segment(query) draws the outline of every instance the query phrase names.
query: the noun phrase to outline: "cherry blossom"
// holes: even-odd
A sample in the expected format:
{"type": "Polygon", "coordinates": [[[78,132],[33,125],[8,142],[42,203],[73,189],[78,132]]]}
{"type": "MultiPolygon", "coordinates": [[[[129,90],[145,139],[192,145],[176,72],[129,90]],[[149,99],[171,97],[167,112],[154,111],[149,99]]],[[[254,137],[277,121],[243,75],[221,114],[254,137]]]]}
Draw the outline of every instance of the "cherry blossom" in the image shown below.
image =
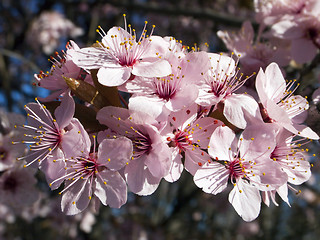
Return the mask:
{"type": "Polygon", "coordinates": [[[290,205],[288,198],[288,188],[297,193],[300,192],[291,185],[300,185],[305,182],[309,180],[311,176],[310,165],[307,154],[308,148],[304,149],[300,147],[307,143],[304,139],[294,140],[295,135],[288,131],[282,128],[279,128],[276,138],[276,146],[271,154],[270,158],[278,164],[281,168],[287,175],[288,179],[287,183],[275,190],[269,191],[264,191],[263,197],[265,204],[269,206],[270,198],[274,204],[278,206],[278,204],[275,199],[276,192],[290,207],[290,205]]]}
{"type": "Polygon", "coordinates": [[[121,207],[127,201],[127,188],[124,180],[118,171],[127,164],[132,155],[132,144],[129,139],[122,137],[115,139],[104,139],[99,145],[98,152],[95,152],[95,136],[93,139],[94,142],[93,151],[90,151],[91,144],[85,146],[82,152],[70,158],[66,159],[63,155],[58,159],[51,157],[48,159],[50,166],[48,169],[55,168],[56,178],[52,177],[54,180],[49,184],[57,188],[63,180],[65,183],[64,189],[60,193],[62,197],[61,203],[62,211],[69,215],[77,214],[87,208],[92,197],[94,195],[100,200],[103,205],[109,205],[110,207],[117,208],[121,207]],[[66,163],[62,169],[60,162],[66,163]]]}
{"type": "Polygon", "coordinates": [[[290,1],[286,0],[276,1],[263,1],[255,0],[255,6],[257,14],[257,20],[271,27],[271,33],[276,37],[291,41],[291,55],[293,59],[299,63],[305,63],[312,60],[315,56],[320,45],[320,37],[319,33],[320,25],[319,19],[320,13],[320,5],[318,0],[298,0],[290,1]]]}
{"type": "Polygon", "coordinates": [[[16,165],[3,173],[0,177],[0,188],[1,202],[13,207],[14,208],[19,208],[30,205],[36,201],[39,197],[39,193],[35,186],[37,181],[34,175],[35,173],[34,169],[30,168],[23,168],[21,165],[17,164],[16,165]]]}
{"type": "Polygon", "coordinates": [[[167,144],[163,141],[158,129],[159,125],[155,120],[148,115],[142,112],[134,112],[130,113],[129,110],[125,109],[108,106],[101,109],[97,115],[97,120],[110,128],[115,132],[130,139],[133,144],[133,153],[132,160],[129,162],[124,171],[129,188],[129,190],[139,195],[151,195],[157,188],[161,179],[169,173],[171,162],[171,152],[167,144]]]}
{"type": "MultiPolygon", "coordinates": [[[[170,54],[170,58],[167,59],[172,68],[172,73],[165,77],[156,77],[151,79],[139,77],[137,77],[132,81],[130,85],[134,84],[134,94],[129,101],[129,108],[132,110],[139,110],[142,103],[145,106],[144,109],[147,113],[159,121],[165,120],[169,113],[178,111],[193,104],[198,96],[198,90],[194,80],[201,78],[201,73],[208,71],[209,67],[209,63],[207,53],[203,52],[191,52],[182,57],[181,56],[181,52],[177,57],[174,52],[170,54]]],[[[127,89],[131,87],[128,85],[127,89]]]]}
{"type": "MultiPolygon", "coordinates": [[[[289,56],[289,48],[282,45],[281,46],[278,38],[276,42],[271,39],[269,43],[265,43],[260,41],[261,34],[257,36],[254,42],[254,36],[255,38],[253,27],[249,21],[245,21],[242,25],[242,27],[239,32],[229,31],[218,31],[217,34],[223,41],[227,47],[229,51],[233,51],[240,56],[241,70],[248,75],[258,71],[261,68],[266,69],[264,68],[272,62],[277,62],[279,66],[284,66],[288,64],[290,59],[289,56]],[[273,44],[274,41],[277,45],[273,44]]],[[[260,25],[259,34],[261,30],[262,32],[262,27],[260,25]]]]}
{"type": "Polygon", "coordinates": [[[161,133],[167,141],[172,150],[172,159],[173,159],[169,173],[165,178],[169,182],[177,181],[179,179],[184,167],[192,176],[204,164],[208,161],[210,161],[210,157],[204,149],[207,149],[212,132],[219,126],[223,124],[221,121],[214,119],[210,117],[198,116],[198,112],[197,105],[195,104],[187,108],[169,115],[169,123],[167,126],[161,133]],[[181,162],[184,156],[184,164],[181,162]]]}
{"type": "Polygon", "coordinates": [[[32,47],[36,50],[39,50],[39,45],[44,53],[48,54],[52,54],[59,44],[61,38],[69,36],[75,38],[75,37],[83,35],[84,31],[80,28],[75,26],[73,22],[66,18],[61,13],[54,11],[45,11],[37,18],[31,23],[31,27],[27,33],[27,41],[31,47],[32,47]]]}
{"type": "Polygon", "coordinates": [[[219,103],[222,104],[223,109],[223,113],[227,120],[238,128],[244,129],[246,126],[255,121],[261,121],[261,119],[257,102],[248,94],[239,94],[233,93],[237,90],[244,84],[248,77],[243,78],[242,74],[239,74],[239,69],[235,66],[237,65],[232,58],[221,54],[209,53],[208,54],[211,64],[211,68],[200,80],[195,79],[199,88],[199,95],[195,102],[202,106],[209,106],[214,105],[214,110],[219,109],[219,103]]]}
{"type": "Polygon", "coordinates": [[[208,151],[210,155],[213,159],[202,166],[194,175],[194,183],[205,192],[213,194],[218,194],[226,188],[229,178],[234,187],[229,195],[229,201],[233,206],[239,215],[246,221],[252,221],[257,217],[260,211],[260,206],[261,198],[259,190],[271,190],[276,189],[286,183],[287,177],[276,163],[270,159],[270,155],[275,146],[274,144],[275,132],[271,126],[264,125],[266,127],[256,126],[251,126],[245,129],[238,141],[233,131],[227,127],[219,126],[213,133],[210,139],[208,151]]]}
{"type": "Polygon", "coordinates": [[[66,156],[72,155],[76,151],[80,151],[79,149],[90,140],[84,135],[85,131],[83,127],[77,119],[73,118],[75,106],[75,104],[70,94],[66,94],[62,99],[60,106],[55,109],[55,119],[51,114],[44,105],[43,105],[36,99],[37,103],[30,103],[25,106],[27,113],[28,125],[22,125],[22,127],[25,131],[24,135],[25,139],[21,142],[29,145],[30,149],[29,153],[24,157],[18,158],[21,160],[26,159],[28,163],[27,165],[30,165],[38,161],[40,165],[48,156],[57,154],[59,148],[62,148],[66,156]]]}
{"type": "Polygon", "coordinates": [[[161,77],[169,75],[171,71],[170,65],[167,61],[162,59],[162,56],[168,47],[168,43],[163,38],[156,36],[152,36],[153,30],[155,26],[153,26],[150,36],[146,34],[147,30],[146,29],[147,21],[139,39],[136,36],[135,30],[125,23],[125,29],[118,27],[112,27],[106,34],[100,26],[98,30],[102,38],[101,43],[98,44],[98,47],[93,47],[83,48],[79,50],[74,50],[69,53],[75,63],[80,67],[87,69],[99,69],[97,74],[98,80],[101,84],[108,86],[119,86],[135,76],[150,77],[161,77]]]}
{"type": "Polygon", "coordinates": [[[264,122],[275,122],[289,131],[297,135],[313,139],[319,139],[318,135],[308,127],[302,124],[308,115],[306,111],[309,107],[308,101],[300,95],[293,96],[294,89],[291,91],[294,81],[290,81],[287,85],[280,70],[276,63],[272,63],[266,68],[265,73],[261,68],[256,78],[256,88],[261,102],[260,107],[264,122]]]}
{"type": "Polygon", "coordinates": [[[71,49],[75,50],[79,50],[78,46],[75,42],[71,41],[66,45],[67,51],[62,53],[61,57],[57,51],[55,54],[56,57],[50,57],[50,61],[52,62],[52,66],[50,72],[44,73],[42,70],[39,74],[35,74],[35,77],[38,83],[38,85],[46,89],[55,91],[46,98],[38,98],[42,101],[51,101],[63,95],[70,90],[66,82],[65,81],[64,77],[77,79],[78,80],[84,80],[92,84],[92,76],[82,69],[75,65],[68,54],[71,49]]]}

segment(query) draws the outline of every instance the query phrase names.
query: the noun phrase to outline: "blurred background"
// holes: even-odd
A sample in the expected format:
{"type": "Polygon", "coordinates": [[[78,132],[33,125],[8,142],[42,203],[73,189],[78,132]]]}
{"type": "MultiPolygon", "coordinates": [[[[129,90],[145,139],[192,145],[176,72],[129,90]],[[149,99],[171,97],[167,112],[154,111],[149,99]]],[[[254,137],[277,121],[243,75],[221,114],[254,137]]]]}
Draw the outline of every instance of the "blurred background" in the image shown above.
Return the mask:
{"type": "MultiPolygon", "coordinates": [[[[56,191],[51,192],[45,182],[40,180],[33,191],[40,197],[30,205],[17,208],[0,203],[0,239],[34,240],[39,239],[53,240],[58,239],[136,239],[143,240],[182,239],[186,240],[197,239],[291,239],[320,239],[320,207],[319,166],[316,159],[311,159],[314,163],[312,179],[300,186],[301,194],[297,195],[293,192],[289,192],[291,207],[277,198],[278,206],[267,207],[263,203],[260,215],[254,222],[246,223],[240,218],[228,201],[228,189],[217,196],[206,194],[196,187],[190,174],[185,172],[179,181],[171,184],[163,181],[155,193],[147,197],[140,197],[129,193],[128,202],[120,210],[102,206],[96,211],[97,206],[92,206],[78,216],[65,216],[60,209],[60,197],[56,191]]],[[[1,0],[0,5],[0,105],[3,119],[5,112],[24,114],[23,105],[34,100],[35,96],[46,97],[50,92],[35,85],[34,74],[50,70],[51,64],[47,59],[57,51],[65,50],[65,46],[68,40],[73,40],[81,47],[89,46],[101,38],[95,30],[99,24],[105,31],[114,26],[124,26],[123,14],[127,14],[126,20],[138,30],[143,28],[145,20],[156,26],[154,34],[162,36],[173,36],[184,44],[212,52],[222,52],[228,50],[216,34],[218,30],[232,30],[239,31],[244,20],[251,20],[255,29],[253,1],[249,0],[114,0],[107,1],[89,0],[76,1],[66,0],[27,0],[21,1],[1,0]]],[[[306,86],[300,91],[309,96],[318,85],[318,76],[312,72],[305,73],[309,80],[306,86]]],[[[319,155],[319,145],[315,143],[310,148],[310,152],[319,155]]],[[[39,172],[35,175],[41,180],[43,176],[39,172]]]]}

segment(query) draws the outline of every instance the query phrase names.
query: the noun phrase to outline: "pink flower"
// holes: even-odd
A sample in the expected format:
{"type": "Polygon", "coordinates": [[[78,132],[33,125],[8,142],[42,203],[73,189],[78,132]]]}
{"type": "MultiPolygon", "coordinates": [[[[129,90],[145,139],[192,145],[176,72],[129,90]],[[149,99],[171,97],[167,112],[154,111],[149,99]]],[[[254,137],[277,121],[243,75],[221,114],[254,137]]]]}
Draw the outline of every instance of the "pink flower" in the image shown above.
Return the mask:
{"type": "Polygon", "coordinates": [[[63,149],[63,153],[68,157],[81,150],[83,145],[86,145],[89,140],[89,138],[84,135],[85,131],[83,127],[77,119],[73,118],[75,106],[75,104],[70,94],[66,94],[62,99],[60,106],[55,109],[55,118],[53,118],[50,112],[37,100],[37,103],[30,103],[25,106],[27,113],[28,125],[21,126],[25,129],[25,138],[27,139],[21,142],[24,143],[29,144],[30,150],[27,156],[18,159],[26,159],[29,166],[35,162],[38,161],[40,165],[46,160],[48,156],[58,154],[58,150],[59,148],[63,149]]]}
{"type": "Polygon", "coordinates": [[[51,172],[51,177],[53,180],[49,186],[56,188],[64,181],[65,183],[64,189],[59,193],[64,195],[62,195],[61,205],[62,211],[68,215],[72,215],[82,212],[88,205],[93,195],[100,199],[103,205],[108,205],[113,208],[119,208],[127,201],[127,188],[124,180],[118,171],[127,164],[132,155],[132,144],[129,139],[122,137],[114,139],[104,139],[99,145],[97,154],[95,151],[96,146],[94,137],[94,142],[93,151],[90,152],[91,144],[84,146],[82,152],[69,158],[65,158],[62,154],[59,158],[48,157],[48,170],[54,167],[55,178],[51,172]]]}
{"type": "MultiPolygon", "coordinates": [[[[260,36],[259,34],[256,38],[256,41],[254,41],[254,31],[252,26],[249,21],[245,21],[242,25],[242,27],[239,32],[227,31],[218,31],[217,34],[223,41],[227,47],[229,51],[233,51],[239,56],[241,65],[241,69],[244,73],[249,75],[257,71],[261,68],[265,69],[266,66],[272,62],[277,62],[281,66],[286,66],[289,62],[289,53],[288,49],[284,46],[279,46],[274,43],[259,42],[260,36]]],[[[280,41],[278,38],[276,43],[280,41]]]]}
{"type": "Polygon", "coordinates": [[[296,0],[292,1],[288,0],[272,1],[257,0],[255,3],[256,11],[257,12],[256,17],[258,22],[271,26],[271,31],[274,36],[283,39],[291,41],[291,55],[293,59],[299,63],[305,63],[311,61],[315,56],[320,45],[320,37],[319,33],[320,25],[319,17],[320,15],[320,5],[318,0],[296,0]]]}
{"type": "Polygon", "coordinates": [[[261,199],[259,190],[271,190],[276,189],[284,184],[287,180],[287,176],[276,163],[270,159],[270,155],[275,146],[274,140],[275,136],[275,132],[272,126],[264,124],[266,126],[253,125],[245,129],[238,142],[235,135],[232,130],[227,127],[218,127],[213,133],[210,140],[208,151],[213,160],[204,164],[194,175],[194,181],[197,186],[203,189],[204,192],[215,194],[219,193],[227,187],[228,179],[233,183],[234,187],[229,196],[229,201],[233,206],[239,215],[246,221],[252,221],[257,217],[260,211],[260,207],[261,199]]]}
{"type": "Polygon", "coordinates": [[[201,73],[207,72],[209,68],[209,63],[207,55],[205,52],[191,52],[182,57],[183,52],[179,54],[170,52],[170,57],[164,58],[171,64],[172,72],[169,76],[161,77],[147,78],[137,77],[126,86],[129,92],[134,92],[133,96],[129,99],[129,109],[134,110],[141,111],[141,106],[144,105],[143,110],[159,121],[164,121],[170,112],[175,112],[189,106],[194,103],[198,96],[198,91],[197,87],[194,83],[194,80],[202,77],[201,73]],[[129,90],[132,87],[134,91],[129,90]]]}
{"type": "Polygon", "coordinates": [[[165,129],[160,133],[163,134],[172,150],[172,164],[169,173],[165,178],[168,182],[173,182],[179,179],[183,169],[184,168],[193,175],[204,164],[209,160],[210,162],[210,156],[202,149],[207,149],[210,137],[215,129],[223,124],[221,121],[214,119],[210,117],[198,116],[197,105],[193,103],[193,105],[180,111],[170,114],[168,119],[169,123],[165,129]],[[184,156],[184,166],[182,162],[184,156]]]}
{"type": "Polygon", "coordinates": [[[280,165],[282,169],[288,176],[288,182],[295,185],[299,185],[307,181],[311,177],[310,164],[308,161],[308,157],[306,153],[309,149],[299,149],[304,144],[302,140],[292,140],[295,135],[283,129],[278,132],[276,140],[276,146],[274,150],[271,154],[271,158],[280,165]]]}
{"type": "Polygon", "coordinates": [[[158,122],[157,122],[147,114],[140,112],[135,112],[129,113],[129,110],[110,106],[102,108],[97,115],[97,120],[111,129],[118,134],[129,138],[133,144],[133,156],[131,161],[129,162],[124,171],[129,188],[130,191],[140,195],[151,195],[157,188],[161,179],[167,175],[169,171],[171,163],[171,152],[167,144],[163,141],[158,129],[158,122]]]}
{"type": "Polygon", "coordinates": [[[307,8],[308,4],[309,6],[311,2],[314,2],[318,0],[255,0],[254,2],[256,14],[256,18],[257,22],[262,23],[266,25],[271,25],[271,26],[281,19],[283,16],[292,15],[300,15],[300,14],[305,12],[307,8]]]}
{"type": "Polygon", "coordinates": [[[287,85],[279,68],[276,63],[271,63],[266,69],[264,73],[261,68],[256,78],[256,88],[261,102],[260,106],[263,119],[266,122],[274,122],[295,134],[304,137],[314,139],[319,139],[318,135],[308,127],[302,124],[306,118],[309,105],[306,99],[299,95],[294,96],[292,91],[290,89],[294,82],[290,81],[287,85]]]}
{"type": "Polygon", "coordinates": [[[292,139],[296,136],[288,131],[282,128],[280,128],[277,133],[276,140],[276,144],[275,148],[271,154],[270,158],[278,164],[281,168],[283,172],[287,174],[288,178],[287,183],[275,190],[263,192],[263,197],[265,204],[269,206],[270,202],[270,198],[274,204],[278,206],[277,202],[275,200],[275,194],[278,193],[282,200],[286,202],[290,206],[288,198],[288,188],[297,192],[299,192],[290,185],[299,185],[309,180],[311,176],[310,164],[308,161],[308,157],[306,153],[309,149],[300,149],[300,147],[306,143],[304,139],[296,140],[292,139]]]}
{"type": "Polygon", "coordinates": [[[75,42],[71,41],[66,46],[67,50],[66,53],[62,50],[63,56],[61,57],[56,51],[56,58],[50,56],[50,60],[52,63],[51,71],[46,73],[45,74],[42,70],[39,74],[35,74],[35,77],[38,82],[38,86],[40,86],[46,89],[54,91],[51,95],[45,98],[39,99],[42,101],[50,101],[54,100],[64,94],[70,90],[68,86],[63,77],[73,78],[79,80],[85,80],[92,84],[92,79],[90,75],[85,71],[73,63],[73,62],[68,54],[71,49],[75,50],[79,50],[79,48],[75,42]]]}
{"type": "Polygon", "coordinates": [[[303,16],[298,17],[293,15],[283,19],[277,23],[272,26],[272,32],[274,36],[291,41],[291,55],[293,59],[299,63],[305,63],[310,61],[317,55],[317,51],[320,47],[320,35],[319,33],[320,27],[319,15],[315,16],[311,15],[303,16]]]}
{"type": "Polygon", "coordinates": [[[80,28],[75,26],[70,20],[65,18],[61,13],[53,11],[51,12],[45,11],[36,19],[32,22],[30,30],[27,33],[27,41],[35,50],[39,50],[39,44],[43,52],[47,54],[51,54],[58,46],[62,37],[66,37],[70,36],[74,38],[83,34],[85,32],[80,28]]]}
{"type": "Polygon", "coordinates": [[[237,127],[243,129],[252,122],[261,121],[258,105],[256,101],[252,97],[247,94],[235,94],[234,92],[240,88],[244,84],[248,77],[242,80],[242,74],[238,75],[239,69],[237,69],[235,61],[230,57],[220,54],[208,53],[211,64],[211,68],[203,78],[198,79],[197,84],[199,88],[199,95],[196,101],[196,103],[202,106],[209,106],[214,105],[214,110],[218,109],[219,103],[223,104],[223,113],[228,121],[237,127]]]}
{"type": "Polygon", "coordinates": [[[91,47],[70,51],[71,58],[77,65],[85,69],[99,69],[97,74],[98,80],[101,84],[108,86],[119,86],[135,76],[150,77],[161,77],[169,75],[171,72],[170,64],[166,60],[162,60],[161,57],[168,47],[168,43],[163,38],[156,36],[152,36],[153,28],[150,36],[146,35],[146,22],[145,26],[139,39],[136,38],[135,30],[131,29],[131,25],[125,26],[125,30],[119,27],[114,27],[109,30],[107,34],[99,27],[98,31],[102,38],[102,40],[99,47],[91,47]]]}
{"type": "Polygon", "coordinates": [[[32,204],[38,199],[39,193],[35,187],[37,181],[34,176],[34,172],[32,168],[23,168],[18,165],[16,165],[3,173],[0,177],[0,190],[1,202],[11,206],[15,208],[24,207],[32,204]]]}

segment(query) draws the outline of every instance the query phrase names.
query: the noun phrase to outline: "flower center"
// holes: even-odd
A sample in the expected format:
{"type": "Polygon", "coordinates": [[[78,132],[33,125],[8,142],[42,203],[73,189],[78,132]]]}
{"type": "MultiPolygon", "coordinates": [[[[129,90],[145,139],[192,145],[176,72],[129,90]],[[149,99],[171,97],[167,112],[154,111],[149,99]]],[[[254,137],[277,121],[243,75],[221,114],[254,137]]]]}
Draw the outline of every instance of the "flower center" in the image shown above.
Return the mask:
{"type": "Polygon", "coordinates": [[[82,177],[88,178],[94,175],[98,170],[99,165],[97,163],[96,155],[95,153],[91,153],[88,157],[83,158],[79,158],[76,160],[78,160],[76,164],[74,165],[73,166],[74,169],[78,169],[76,170],[81,173],[82,177]]]}
{"type": "Polygon", "coordinates": [[[16,179],[10,176],[6,178],[3,185],[3,189],[6,191],[15,192],[16,188],[17,188],[18,184],[16,179]]]}
{"type": "Polygon", "coordinates": [[[231,182],[235,182],[235,180],[244,176],[245,174],[244,172],[245,168],[241,162],[240,162],[238,158],[235,158],[233,161],[229,162],[226,164],[226,168],[229,170],[229,174],[231,181],[231,182]]]}
{"type": "Polygon", "coordinates": [[[156,94],[161,98],[167,101],[169,100],[176,94],[177,90],[180,86],[180,81],[179,77],[176,78],[172,75],[164,78],[156,78],[154,81],[154,85],[156,90],[156,94]]]}
{"type": "Polygon", "coordinates": [[[145,135],[140,133],[139,135],[131,139],[133,144],[133,156],[134,158],[138,158],[142,155],[145,154],[149,154],[152,148],[151,143],[152,145],[152,142],[148,134],[145,135]]]}
{"type": "Polygon", "coordinates": [[[185,150],[188,146],[192,144],[192,140],[187,132],[179,130],[178,129],[175,133],[175,138],[174,136],[173,144],[178,147],[181,151],[185,151],[185,150]]]}

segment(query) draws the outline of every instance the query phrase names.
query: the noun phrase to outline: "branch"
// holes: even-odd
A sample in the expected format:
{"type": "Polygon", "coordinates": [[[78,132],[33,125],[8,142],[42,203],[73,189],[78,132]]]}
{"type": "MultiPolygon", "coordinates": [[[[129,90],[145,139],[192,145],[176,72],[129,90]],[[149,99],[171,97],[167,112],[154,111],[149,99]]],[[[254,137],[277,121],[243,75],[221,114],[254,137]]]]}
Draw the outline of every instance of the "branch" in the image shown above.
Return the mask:
{"type": "Polygon", "coordinates": [[[0,48],[0,54],[5,56],[15,58],[20,60],[26,64],[30,66],[30,67],[33,71],[38,72],[40,71],[40,68],[35,64],[20,54],[7,49],[0,48]]]}
{"type": "Polygon", "coordinates": [[[108,4],[119,7],[124,7],[131,10],[136,10],[146,12],[155,12],[161,14],[171,15],[178,16],[176,15],[190,16],[196,18],[212,20],[219,23],[233,26],[237,27],[241,27],[242,23],[246,20],[243,18],[237,18],[233,16],[228,15],[208,9],[195,8],[193,9],[179,8],[172,6],[164,6],[164,7],[159,4],[155,3],[138,3],[130,1],[119,1],[111,0],[108,4]]]}

